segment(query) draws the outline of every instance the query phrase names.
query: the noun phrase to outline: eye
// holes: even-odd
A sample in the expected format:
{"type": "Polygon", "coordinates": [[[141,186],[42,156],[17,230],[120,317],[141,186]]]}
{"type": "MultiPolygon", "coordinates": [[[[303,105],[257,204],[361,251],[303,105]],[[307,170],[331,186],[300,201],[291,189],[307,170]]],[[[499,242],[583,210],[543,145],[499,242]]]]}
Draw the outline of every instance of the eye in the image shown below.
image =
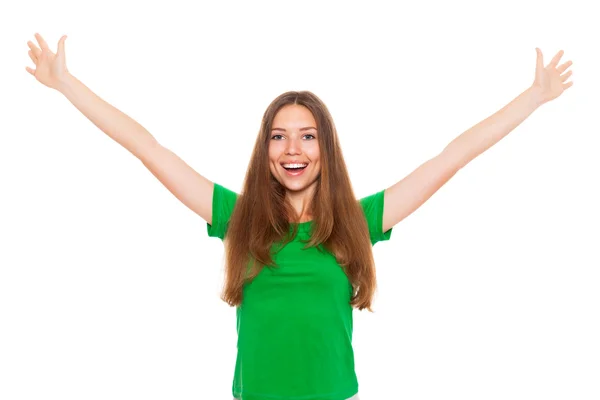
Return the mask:
{"type": "MultiPolygon", "coordinates": [[[[273,140],[281,140],[280,138],[284,137],[283,136],[279,134],[275,135],[274,135],[270,138],[273,140]]],[[[302,137],[310,137],[310,140],[316,139],[314,135],[311,134],[307,134],[302,137]]]]}

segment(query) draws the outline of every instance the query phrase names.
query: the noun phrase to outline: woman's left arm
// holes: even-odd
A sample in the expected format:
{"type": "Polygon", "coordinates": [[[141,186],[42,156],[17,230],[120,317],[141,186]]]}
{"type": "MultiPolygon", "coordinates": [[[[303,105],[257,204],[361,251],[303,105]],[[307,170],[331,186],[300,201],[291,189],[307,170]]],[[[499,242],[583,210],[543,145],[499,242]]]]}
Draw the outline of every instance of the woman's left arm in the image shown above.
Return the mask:
{"type": "Polygon", "coordinates": [[[412,213],[422,205],[456,173],[475,158],[506,136],[543,104],[556,98],[572,85],[572,81],[566,82],[571,75],[572,71],[565,72],[572,64],[571,60],[558,66],[563,54],[562,50],[557,53],[548,65],[544,68],[542,52],[536,48],[537,55],[535,79],[532,85],[499,111],[464,132],[447,145],[442,152],[435,157],[425,162],[403,179],[385,190],[383,221],[383,232],[385,232],[412,213]]]}

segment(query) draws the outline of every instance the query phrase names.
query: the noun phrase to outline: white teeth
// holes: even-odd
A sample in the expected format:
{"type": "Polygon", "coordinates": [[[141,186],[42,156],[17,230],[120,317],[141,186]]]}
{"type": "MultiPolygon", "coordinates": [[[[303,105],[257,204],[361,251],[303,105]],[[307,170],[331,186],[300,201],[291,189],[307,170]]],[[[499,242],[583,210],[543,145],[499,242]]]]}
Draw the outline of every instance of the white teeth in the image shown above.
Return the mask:
{"type": "Polygon", "coordinates": [[[281,165],[285,168],[299,168],[309,165],[307,164],[283,164],[281,165]]]}

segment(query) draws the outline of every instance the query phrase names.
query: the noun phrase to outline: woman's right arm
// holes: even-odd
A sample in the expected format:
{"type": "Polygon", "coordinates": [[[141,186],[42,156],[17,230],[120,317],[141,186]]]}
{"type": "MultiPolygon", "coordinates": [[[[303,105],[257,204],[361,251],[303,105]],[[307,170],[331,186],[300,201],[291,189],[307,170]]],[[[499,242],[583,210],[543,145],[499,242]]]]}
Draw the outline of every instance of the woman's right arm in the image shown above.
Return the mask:
{"type": "Polygon", "coordinates": [[[95,125],[111,138],[125,148],[143,163],[152,174],[180,201],[210,224],[212,215],[212,205],[213,183],[193,169],[173,152],[159,144],[155,138],[139,123],[102,99],[75,77],[69,73],[57,88],[75,107],[95,125]]]}
{"type": "Polygon", "coordinates": [[[180,201],[211,225],[212,219],[212,199],[214,187],[213,183],[198,173],[175,154],[158,143],[156,139],[142,126],[134,120],[102,99],[70,73],[66,67],[64,46],[66,35],[59,40],[56,54],[51,51],[41,35],[35,34],[39,47],[29,40],[29,56],[35,64],[35,70],[26,66],[27,71],[43,84],[62,93],[73,105],[97,127],[139,159],[162,184],[180,201]]]}

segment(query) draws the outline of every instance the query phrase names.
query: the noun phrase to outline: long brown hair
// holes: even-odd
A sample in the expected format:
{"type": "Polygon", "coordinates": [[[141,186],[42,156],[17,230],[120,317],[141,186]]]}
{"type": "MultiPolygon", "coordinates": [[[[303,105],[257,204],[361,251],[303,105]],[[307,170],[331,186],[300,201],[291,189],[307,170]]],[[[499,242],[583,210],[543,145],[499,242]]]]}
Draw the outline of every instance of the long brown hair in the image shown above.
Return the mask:
{"type": "Polygon", "coordinates": [[[334,255],[352,285],[353,293],[350,304],[360,310],[366,308],[372,312],[371,304],[376,288],[375,266],[367,223],[361,207],[354,194],[333,120],[325,104],[315,95],[308,91],[291,91],[278,96],[265,111],[241,191],[230,219],[224,242],[225,248],[225,278],[221,299],[232,306],[239,306],[242,302],[244,284],[257,276],[264,266],[276,268],[271,256],[272,247],[276,242],[286,244],[295,237],[297,229],[290,233],[290,221],[298,221],[298,216],[285,195],[285,188],[271,175],[268,153],[272,124],[276,114],[284,106],[291,104],[301,105],[310,110],[316,120],[321,163],[321,170],[310,206],[313,217],[311,237],[305,248],[322,246],[334,255]]]}

